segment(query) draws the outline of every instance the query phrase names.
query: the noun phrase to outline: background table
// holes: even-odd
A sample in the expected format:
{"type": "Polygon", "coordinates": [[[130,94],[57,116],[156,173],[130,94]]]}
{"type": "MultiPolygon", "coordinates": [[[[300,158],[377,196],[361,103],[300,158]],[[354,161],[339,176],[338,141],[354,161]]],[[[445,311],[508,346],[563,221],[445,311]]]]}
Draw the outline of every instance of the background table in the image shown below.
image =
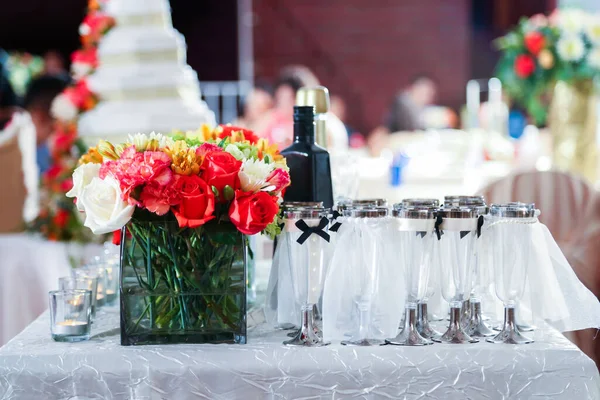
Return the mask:
{"type": "Polygon", "coordinates": [[[69,259],[75,257],[83,261],[102,253],[102,245],[87,244],[83,245],[72,243],[48,241],[30,234],[0,234],[0,345],[2,345],[24,329],[48,307],[48,291],[58,289],[58,278],[69,274],[71,269],[69,259]]]}
{"type": "Polygon", "coordinates": [[[556,331],[547,330],[545,339],[530,345],[516,346],[481,343],[469,345],[435,345],[418,348],[383,346],[368,348],[346,347],[336,343],[322,348],[294,348],[281,345],[286,333],[263,330],[264,325],[251,331],[247,345],[182,345],[123,347],[119,345],[118,310],[100,310],[91,341],[74,344],[57,343],[50,340],[48,314],[42,316],[0,350],[0,397],[4,399],[64,399],[68,398],[137,399],[335,399],[348,398],[371,399],[379,398],[398,399],[600,399],[600,378],[594,363],[556,331]]]}

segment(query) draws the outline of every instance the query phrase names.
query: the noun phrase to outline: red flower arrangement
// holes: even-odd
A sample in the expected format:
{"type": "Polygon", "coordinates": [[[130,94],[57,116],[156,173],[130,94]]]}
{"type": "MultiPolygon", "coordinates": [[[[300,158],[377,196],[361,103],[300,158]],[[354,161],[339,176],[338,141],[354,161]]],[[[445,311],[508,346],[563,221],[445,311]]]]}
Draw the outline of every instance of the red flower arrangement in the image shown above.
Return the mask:
{"type": "MultiPolygon", "coordinates": [[[[264,231],[274,235],[278,229],[277,218],[282,192],[291,182],[284,159],[266,143],[262,144],[263,152],[248,140],[241,140],[237,130],[226,130],[221,126],[210,133],[220,137],[224,130],[231,133],[218,142],[205,142],[197,138],[181,137],[172,138],[158,134],[130,136],[130,142],[118,146],[102,141],[97,148],[103,159],[101,165],[95,164],[84,158],[81,166],[73,173],[73,188],[66,196],[77,198],[78,207],[87,214],[85,224],[96,234],[108,233],[121,228],[131,219],[136,220],[147,213],[176,220],[180,228],[196,228],[213,221],[217,223],[230,222],[243,234],[251,235],[264,231]]],[[[242,135],[255,136],[251,131],[243,131],[242,135]]]]}

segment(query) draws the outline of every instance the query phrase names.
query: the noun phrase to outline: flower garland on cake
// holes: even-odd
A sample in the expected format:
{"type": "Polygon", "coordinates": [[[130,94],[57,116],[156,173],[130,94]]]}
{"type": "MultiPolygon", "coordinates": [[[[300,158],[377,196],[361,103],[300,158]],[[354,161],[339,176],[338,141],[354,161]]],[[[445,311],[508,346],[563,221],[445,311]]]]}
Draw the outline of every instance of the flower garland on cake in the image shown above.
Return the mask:
{"type": "Polygon", "coordinates": [[[522,19],[514,30],[497,40],[496,44],[502,53],[496,69],[496,73],[510,97],[525,107],[536,123],[543,124],[546,118],[547,108],[543,100],[557,81],[573,82],[579,80],[589,80],[600,76],[600,13],[588,13],[575,9],[556,10],[548,17],[541,14],[522,19]]]}
{"type": "Polygon", "coordinates": [[[29,228],[33,231],[39,232],[49,240],[86,242],[102,240],[91,235],[88,229],[84,228],[82,219],[74,204],[64,195],[73,187],[72,176],[81,155],[85,153],[86,147],[77,137],[77,119],[80,114],[94,108],[98,101],[97,96],[88,88],[87,77],[94,71],[98,64],[97,51],[98,45],[102,38],[115,24],[115,19],[101,11],[106,0],[90,0],[88,4],[88,13],[80,26],[80,32],[82,47],[72,54],[72,72],[74,83],[64,90],[53,102],[51,111],[56,120],[56,129],[48,140],[52,158],[52,164],[42,177],[41,188],[41,210],[38,217],[29,228]]]}

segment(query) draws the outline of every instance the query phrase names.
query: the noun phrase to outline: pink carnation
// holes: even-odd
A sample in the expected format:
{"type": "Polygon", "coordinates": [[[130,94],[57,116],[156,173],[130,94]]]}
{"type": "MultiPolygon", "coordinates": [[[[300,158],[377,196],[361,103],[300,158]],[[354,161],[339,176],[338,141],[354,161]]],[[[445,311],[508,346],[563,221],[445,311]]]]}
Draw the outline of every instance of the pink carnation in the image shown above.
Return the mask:
{"type": "Polygon", "coordinates": [[[173,174],[171,170],[171,159],[166,153],[148,151],[141,153],[136,152],[135,146],[131,146],[125,149],[119,160],[105,162],[100,169],[100,177],[103,179],[106,175],[110,173],[119,181],[123,196],[130,204],[141,205],[137,200],[131,197],[131,192],[141,185],[146,184],[154,183],[160,187],[165,186],[171,182],[173,178],[173,174]]]}
{"type": "Polygon", "coordinates": [[[143,207],[152,212],[162,216],[169,212],[171,207],[180,203],[181,199],[180,193],[174,188],[175,179],[169,185],[162,186],[155,181],[148,184],[142,190],[140,197],[140,201],[143,207]]]}
{"type": "Polygon", "coordinates": [[[288,186],[290,185],[290,177],[288,172],[281,168],[277,168],[266,179],[269,186],[273,186],[276,188],[271,192],[279,193],[288,186]]]}
{"type": "Polygon", "coordinates": [[[196,149],[196,155],[202,157],[211,152],[219,152],[223,151],[223,149],[217,145],[210,143],[203,143],[201,146],[196,149]]]}

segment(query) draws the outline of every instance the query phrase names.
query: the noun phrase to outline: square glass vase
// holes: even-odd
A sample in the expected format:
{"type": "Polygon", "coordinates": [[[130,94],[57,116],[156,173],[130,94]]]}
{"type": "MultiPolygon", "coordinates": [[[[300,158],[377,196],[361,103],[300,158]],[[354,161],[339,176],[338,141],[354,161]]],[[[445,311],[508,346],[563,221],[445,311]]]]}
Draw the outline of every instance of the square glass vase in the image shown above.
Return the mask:
{"type": "Polygon", "coordinates": [[[179,228],[177,221],[131,221],[121,232],[120,328],[122,345],[166,344],[171,343],[246,343],[246,268],[248,256],[247,238],[230,223],[210,223],[197,228],[179,228]]]}

